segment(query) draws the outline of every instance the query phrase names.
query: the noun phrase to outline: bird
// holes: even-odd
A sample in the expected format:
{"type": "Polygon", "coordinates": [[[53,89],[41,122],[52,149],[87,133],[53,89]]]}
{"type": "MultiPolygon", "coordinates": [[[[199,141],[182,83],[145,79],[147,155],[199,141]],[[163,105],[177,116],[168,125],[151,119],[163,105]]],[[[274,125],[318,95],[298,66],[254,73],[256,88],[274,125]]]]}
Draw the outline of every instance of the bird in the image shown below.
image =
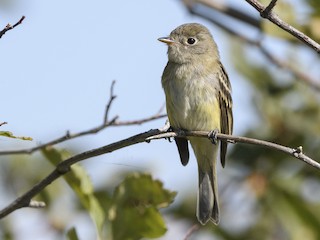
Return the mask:
{"type": "Polygon", "coordinates": [[[189,23],[179,26],[173,30],[168,37],[162,37],[157,40],[167,44],[168,48],[168,61],[164,69],[161,79],[162,86],[165,94],[167,115],[170,125],[173,130],[201,131],[209,131],[214,138],[216,144],[212,144],[209,138],[190,137],[186,138],[175,138],[175,142],[177,146],[182,165],[187,165],[189,160],[189,150],[188,141],[191,144],[198,164],[199,185],[198,190],[196,215],[199,222],[203,225],[211,221],[218,226],[220,219],[220,215],[218,199],[218,189],[216,165],[220,144],[220,160],[223,167],[225,166],[227,147],[227,142],[223,141],[217,141],[216,134],[218,132],[225,134],[232,134],[233,128],[233,121],[231,89],[231,85],[226,71],[221,62],[217,46],[209,30],[204,26],[198,23],[189,23]]]}

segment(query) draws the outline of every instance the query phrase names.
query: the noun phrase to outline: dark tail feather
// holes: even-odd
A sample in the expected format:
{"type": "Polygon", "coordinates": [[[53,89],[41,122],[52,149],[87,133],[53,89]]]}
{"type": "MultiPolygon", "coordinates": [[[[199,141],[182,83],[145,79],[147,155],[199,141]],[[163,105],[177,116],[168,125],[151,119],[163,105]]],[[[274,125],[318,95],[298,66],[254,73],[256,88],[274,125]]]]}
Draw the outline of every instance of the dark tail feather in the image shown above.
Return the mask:
{"type": "Polygon", "coordinates": [[[219,212],[217,190],[217,184],[215,181],[214,175],[213,171],[207,172],[203,172],[199,167],[199,187],[198,200],[197,213],[197,217],[200,223],[204,225],[210,220],[215,224],[217,225],[219,222],[219,212]]]}
{"type": "Polygon", "coordinates": [[[182,138],[175,138],[175,140],[179,153],[181,162],[183,166],[186,166],[189,160],[189,156],[188,141],[186,139],[182,138]]]}

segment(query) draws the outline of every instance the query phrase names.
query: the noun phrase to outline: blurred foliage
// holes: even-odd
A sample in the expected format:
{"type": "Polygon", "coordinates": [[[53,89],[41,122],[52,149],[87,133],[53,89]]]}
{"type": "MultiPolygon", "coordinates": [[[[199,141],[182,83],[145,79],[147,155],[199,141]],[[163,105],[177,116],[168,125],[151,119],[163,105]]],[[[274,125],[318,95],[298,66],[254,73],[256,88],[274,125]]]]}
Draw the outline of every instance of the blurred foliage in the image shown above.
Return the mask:
{"type": "Polygon", "coordinates": [[[67,239],[70,240],[78,240],[79,238],[78,236],[75,228],[71,228],[67,233],[67,239]]]}
{"type": "MultiPolygon", "coordinates": [[[[320,201],[310,201],[307,196],[303,196],[304,183],[310,178],[317,179],[318,185],[315,189],[320,190],[320,172],[282,153],[254,147],[250,147],[250,151],[248,155],[248,146],[242,145],[236,145],[231,153],[232,165],[237,168],[242,167],[247,169],[247,173],[240,182],[236,180],[239,187],[244,184],[248,185],[252,193],[256,196],[255,211],[259,211],[260,215],[256,221],[245,232],[245,239],[317,239],[320,235],[320,201]],[[255,230],[259,229],[258,236],[255,230]]],[[[303,146],[304,152],[314,159],[320,159],[319,145],[320,125],[319,93],[295,79],[285,79],[281,71],[269,68],[264,64],[256,64],[246,58],[245,48],[236,47],[237,51],[242,50],[234,61],[237,68],[250,82],[253,89],[253,103],[259,114],[261,122],[257,125],[248,130],[245,135],[250,137],[262,139],[293,147],[303,146]]],[[[243,235],[239,238],[232,239],[243,239],[243,235]]]]}
{"type": "MultiPolygon", "coordinates": [[[[320,233],[320,172],[313,168],[285,154],[260,147],[238,144],[229,149],[227,168],[222,171],[224,181],[219,190],[221,198],[221,224],[217,226],[209,224],[194,232],[189,239],[200,239],[204,233],[219,239],[231,240],[254,239],[306,239],[310,240],[319,239],[320,233]]],[[[45,201],[49,207],[45,209],[28,211],[41,211],[48,226],[60,239],[65,238],[72,240],[78,240],[79,230],[73,224],[81,214],[89,216],[95,228],[97,239],[129,240],[156,238],[164,235],[168,228],[159,210],[168,206],[172,203],[176,193],[164,189],[161,182],[152,178],[149,174],[133,173],[124,176],[121,184],[94,189],[90,179],[83,167],[78,164],[72,167],[72,171],[64,176],[64,180],[57,181],[38,195],[35,199],[45,201]],[[74,194],[71,205],[65,197],[71,189],[74,194]]],[[[271,62],[263,61],[264,57],[251,47],[233,37],[230,43],[230,53],[233,63],[239,74],[250,84],[252,95],[252,105],[260,120],[242,135],[265,140],[294,148],[302,146],[305,153],[314,159],[320,159],[320,102],[319,92],[274,66],[271,62]]],[[[2,189],[6,190],[7,198],[13,199],[44,177],[52,170],[52,165],[56,165],[71,155],[68,151],[47,148],[42,151],[42,155],[34,155],[30,157],[13,156],[0,158],[0,176],[2,189]]],[[[274,11],[285,21],[301,30],[317,41],[320,39],[320,0],[300,0],[297,6],[297,1],[279,1],[274,11]],[[300,9],[307,9],[302,17],[300,9]]],[[[304,60],[314,59],[313,52],[304,51],[302,43],[267,21],[263,21],[262,29],[275,47],[280,40],[283,49],[275,48],[273,54],[280,56],[282,60],[298,67],[300,71],[310,74],[318,81],[320,76],[310,71],[304,60]]],[[[196,200],[194,194],[167,211],[167,215],[174,215],[175,220],[183,222],[187,229],[196,223],[195,210],[196,200]]],[[[0,239],[16,239],[15,218],[10,216],[0,223],[0,239]]],[[[0,136],[15,137],[9,132],[0,132],[0,136]]],[[[238,108],[242,107],[241,103],[236,103],[238,108]]],[[[263,1],[266,6],[270,1],[263,1]]],[[[244,88],[242,94],[247,94],[244,88]]],[[[241,110],[246,114],[246,109],[241,110]]]]}

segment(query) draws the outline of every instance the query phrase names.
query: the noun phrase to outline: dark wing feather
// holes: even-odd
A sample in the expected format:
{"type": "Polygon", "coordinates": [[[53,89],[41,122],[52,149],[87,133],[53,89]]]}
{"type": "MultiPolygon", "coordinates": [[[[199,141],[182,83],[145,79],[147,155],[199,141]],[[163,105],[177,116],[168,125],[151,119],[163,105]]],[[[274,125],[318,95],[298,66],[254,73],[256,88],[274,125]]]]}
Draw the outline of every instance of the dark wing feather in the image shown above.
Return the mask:
{"type": "MultiPolygon", "coordinates": [[[[221,128],[221,133],[226,134],[230,134],[231,136],[233,129],[233,121],[232,104],[231,89],[231,85],[227,74],[222,64],[220,62],[219,81],[220,88],[219,91],[219,101],[220,109],[221,123],[220,130],[221,128]]],[[[221,141],[220,146],[220,157],[221,163],[224,168],[225,165],[225,161],[227,149],[227,142],[225,141],[221,141]]]]}

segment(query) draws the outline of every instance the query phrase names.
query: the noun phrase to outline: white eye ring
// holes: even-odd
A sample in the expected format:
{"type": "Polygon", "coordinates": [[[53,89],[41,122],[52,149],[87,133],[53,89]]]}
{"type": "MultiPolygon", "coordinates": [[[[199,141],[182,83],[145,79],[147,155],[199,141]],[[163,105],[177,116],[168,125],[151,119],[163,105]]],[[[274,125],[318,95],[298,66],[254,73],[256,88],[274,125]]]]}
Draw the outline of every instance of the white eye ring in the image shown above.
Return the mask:
{"type": "Polygon", "coordinates": [[[197,42],[195,38],[194,38],[191,37],[187,39],[187,44],[189,45],[193,45],[197,42]]]}

